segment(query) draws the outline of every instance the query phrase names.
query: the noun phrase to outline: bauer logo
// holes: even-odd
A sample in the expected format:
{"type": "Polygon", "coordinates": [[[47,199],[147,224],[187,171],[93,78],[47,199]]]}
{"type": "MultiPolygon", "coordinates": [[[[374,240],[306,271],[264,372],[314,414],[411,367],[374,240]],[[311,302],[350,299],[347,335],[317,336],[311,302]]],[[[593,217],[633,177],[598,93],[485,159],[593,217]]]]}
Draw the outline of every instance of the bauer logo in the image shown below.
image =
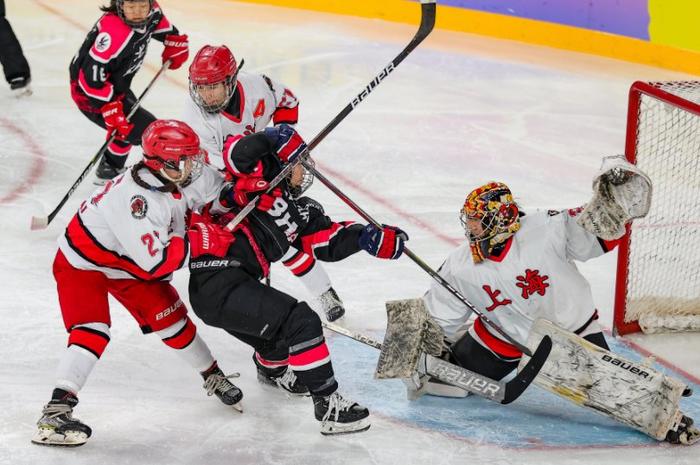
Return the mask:
{"type": "Polygon", "coordinates": [[[378,76],[377,76],[366,87],[351,103],[352,108],[356,106],[366,98],[382,80],[383,80],[395,69],[392,61],[378,76]]]}
{"type": "Polygon", "coordinates": [[[618,359],[604,353],[601,359],[613,365],[617,366],[641,377],[651,379],[649,373],[637,367],[631,363],[623,360],[618,359]]]}
{"type": "Polygon", "coordinates": [[[155,319],[158,320],[156,321],[161,320],[174,312],[182,306],[183,306],[183,303],[179,298],[175,303],[166,309],[159,313],[155,315],[155,319]]]}
{"type": "Polygon", "coordinates": [[[111,36],[106,32],[101,32],[97,37],[95,41],[95,49],[99,52],[105,52],[110,48],[111,44],[111,36]]]}
{"type": "Polygon", "coordinates": [[[132,217],[136,219],[143,219],[146,215],[148,210],[148,206],[145,197],[138,195],[134,195],[130,201],[130,208],[132,217]]]}

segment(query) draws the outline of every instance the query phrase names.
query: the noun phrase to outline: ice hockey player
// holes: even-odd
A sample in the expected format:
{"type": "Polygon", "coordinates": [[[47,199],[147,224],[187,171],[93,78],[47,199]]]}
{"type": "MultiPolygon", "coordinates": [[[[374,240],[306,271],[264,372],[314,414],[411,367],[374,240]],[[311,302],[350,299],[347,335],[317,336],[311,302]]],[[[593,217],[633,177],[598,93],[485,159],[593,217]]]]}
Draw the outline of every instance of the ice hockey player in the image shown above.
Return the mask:
{"type": "MultiPolygon", "coordinates": [[[[525,215],[516,203],[508,186],[500,182],[490,182],[470,191],[459,214],[468,240],[450,253],[438,272],[475,306],[488,312],[488,317],[516,341],[525,344],[535,320],[542,318],[604,349],[610,350],[598,321],[598,313],[594,304],[589,283],[578,270],[573,260],[586,261],[608,252],[617,245],[624,232],[625,221],[611,221],[613,231],[603,231],[600,211],[590,212],[601,203],[594,200],[584,207],[560,211],[537,212],[525,215]]],[[[478,317],[468,326],[471,311],[443,287],[434,283],[424,297],[426,307],[434,320],[443,328],[447,340],[452,342],[447,355],[452,362],[498,381],[517,368],[522,353],[478,317]]],[[[426,377],[422,388],[428,393],[451,396],[458,395],[458,389],[442,385],[426,377]]],[[[680,443],[693,421],[684,415],[677,431],[669,431],[666,441],[680,443]]],[[[626,191],[630,198],[644,199],[645,195],[634,192],[630,186],[626,191]]],[[[626,161],[613,161],[617,169],[627,169],[626,161]]]]}
{"type": "MultiPolygon", "coordinates": [[[[257,206],[232,234],[221,227],[234,215],[226,215],[218,220],[206,219],[199,223],[192,222],[190,241],[195,244],[197,235],[202,238],[198,256],[194,244],[190,262],[190,300],[194,311],[205,323],[225,330],[255,349],[254,357],[260,382],[276,385],[291,393],[312,395],[316,419],[321,421],[321,434],[336,434],[363,431],[369,428],[368,409],[340,396],[319,316],[305,303],[259,281],[269,272],[270,263],[286,259],[290,254],[290,244],[325,261],[341,260],[363,249],[378,258],[395,259],[402,255],[406,235],[399,229],[388,225],[381,229],[348,222],[334,222],[325,215],[322,206],[310,198],[291,195],[290,191],[301,188],[304,177],[300,164],[291,176],[269,194],[261,196],[257,206]]],[[[222,190],[221,203],[237,207],[247,204],[251,196],[263,192],[292,154],[303,152],[305,145],[300,136],[289,126],[280,125],[242,138],[226,146],[227,166],[234,178],[234,185],[222,190]]]]}
{"type": "Polygon", "coordinates": [[[188,59],[188,37],[179,33],[166,17],[155,0],[111,0],[110,5],[101,8],[104,13],[89,33],[70,65],[71,95],[81,112],[94,123],[107,130],[107,139],[113,134],[117,137],[107,148],[97,168],[95,184],[100,185],[122,172],[132,145],[140,145],[143,130],[157,118],[141,106],[128,122],[126,116],[132,109],[136,99],[130,87],[134,77],[142,65],[151,37],[163,43],[165,47],[162,53],[163,64],[170,60],[169,69],[178,69],[188,59]]]}
{"type": "Polygon", "coordinates": [[[13,93],[17,97],[27,96],[32,94],[30,85],[31,79],[31,74],[29,65],[25,57],[20,44],[9,22],[6,18],[5,4],[4,0],[0,0],[0,65],[2,66],[5,78],[9,85],[13,93]]]}
{"type": "Polygon", "coordinates": [[[224,180],[218,171],[205,165],[197,136],[185,123],[158,119],[145,130],[143,137],[144,159],[125,173],[110,181],[81,206],[59,239],[59,248],[53,265],[63,320],[68,334],[68,346],[58,365],[56,383],[50,401],[45,406],[32,442],[39,444],[73,446],[83,445],[91,435],[91,428],[71,415],[78,402],[78,394],[110,340],[110,315],[108,293],[117,299],[137,321],[144,333],[155,333],[203,377],[208,394],[217,396],[224,404],[237,406],[243,394],[222,372],[188,315],[186,307],[169,281],[171,274],[185,264],[188,254],[188,241],[186,235],[186,212],[216,199],[224,180]]]}
{"type": "MultiPolygon", "coordinates": [[[[288,87],[264,75],[241,72],[243,61],[239,65],[231,51],[225,45],[217,46],[206,45],[196,54],[189,68],[190,98],[187,102],[183,119],[198,133],[204,147],[210,155],[210,162],[221,169],[225,169],[222,153],[225,141],[230,137],[240,137],[263,130],[271,123],[294,125],[298,120],[298,100],[288,87]]],[[[344,315],[345,309],[325,270],[312,255],[300,251],[283,262],[286,267],[299,278],[324,312],[328,321],[336,321],[344,315]]]]}

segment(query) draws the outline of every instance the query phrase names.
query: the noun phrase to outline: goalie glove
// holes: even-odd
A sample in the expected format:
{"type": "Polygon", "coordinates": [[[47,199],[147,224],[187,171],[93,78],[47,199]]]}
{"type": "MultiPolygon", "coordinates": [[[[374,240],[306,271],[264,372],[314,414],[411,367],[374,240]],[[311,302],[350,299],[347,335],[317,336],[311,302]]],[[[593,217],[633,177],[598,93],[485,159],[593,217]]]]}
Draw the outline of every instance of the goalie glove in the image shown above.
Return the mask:
{"type": "Polygon", "coordinates": [[[610,241],[618,239],[624,235],[627,222],[633,219],[646,216],[651,205],[652,191],[652,183],[648,176],[638,168],[626,160],[623,155],[604,157],[600,171],[593,181],[593,196],[577,220],[578,224],[591,233],[604,240],[610,241]]]}

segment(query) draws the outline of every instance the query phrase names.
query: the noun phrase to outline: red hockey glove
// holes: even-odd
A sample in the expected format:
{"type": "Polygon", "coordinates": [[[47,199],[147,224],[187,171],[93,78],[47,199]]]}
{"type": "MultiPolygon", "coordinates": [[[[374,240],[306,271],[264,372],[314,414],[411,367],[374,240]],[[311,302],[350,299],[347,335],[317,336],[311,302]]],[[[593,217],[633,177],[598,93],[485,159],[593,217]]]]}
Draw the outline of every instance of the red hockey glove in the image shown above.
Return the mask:
{"type": "Polygon", "coordinates": [[[274,205],[276,199],[282,196],[282,190],[278,187],[273,189],[270,193],[262,194],[256,206],[257,209],[265,212],[269,211],[274,205]]]}
{"type": "Polygon", "coordinates": [[[408,240],[407,234],[398,227],[383,225],[381,229],[376,228],[373,224],[367,224],[360,234],[359,241],[359,246],[370,254],[376,257],[386,259],[396,259],[400,257],[404,249],[404,241],[408,240]]]}
{"type": "Polygon", "coordinates": [[[189,54],[189,50],[188,35],[179,35],[171,34],[166,36],[165,35],[164,45],[165,47],[162,53],[162,62],[164,63],[169,60],[172,60],[168,68],[174,70],[182,66],[187,61],[189,54]]]}
{"type": "Polygon", "coordinates": [[[234,183],[226,185],[222,190],[219,199],[220,203],[227,208],[231,208],[234,204],[243,207],[252,199],[255,194],[261,193],[256,208],[259,210],[266,212],[272,208],[276,199],[282,196],[283,192],[280,188],[275,188],[269,193],[264,193],[270,184],[261,177],[252,175],[235,177],[234,183]]]}
{"type": "Polygon", "coordinates": [[[116,138],[120,140],[125,140],[128,135],[134,127],[127,119],[123,111],[123,104],[121,100],[117,100],[108,103],[101,107],[100,111],[101,111],[103,119],[108,131],[108,139],[114,132],[116,138]]]}
{"type": "Polygon", "coordinates": [[[281,124],[277,126],[264,129],[265,134],[275,148],[280,159],[285,163],[296,158],[307,149],[307,145],[297,131],[292,127],[286,124],[281,124]]]}
{"type": "Polygon", "coordinates": [[[190,228],[187,233],[190,244],[190,251],[192,259],[205,255],[212,255],[218,257],[225,257],[228,251],[229,246],[235,240],[232,234],[216,224],[201,222],[191,223],[190,228]]]}

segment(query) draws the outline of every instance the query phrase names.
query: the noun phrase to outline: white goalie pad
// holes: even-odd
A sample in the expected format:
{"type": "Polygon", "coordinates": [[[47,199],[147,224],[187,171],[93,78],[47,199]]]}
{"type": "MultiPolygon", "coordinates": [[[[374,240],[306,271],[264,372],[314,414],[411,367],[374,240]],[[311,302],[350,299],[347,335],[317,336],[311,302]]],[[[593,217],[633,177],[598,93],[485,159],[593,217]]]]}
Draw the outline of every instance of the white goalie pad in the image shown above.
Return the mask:
{"type": "Polygon", "coordinates": [[[376,379],[407,378],[412,376],[416,369],[421,354],[425,353],[438,356],[442,353],[444,334],[438,324],[433,321],[428,312],[422,299],[418,298],[386,302],[387,316],[387,328],[375,374],[376,379]]]}
{"type": "Polygon", "coordinates": [[[648,212],[651,205],[652,193],[652,183],[648,176],[634,165],[628,162],[623,155],[604,157],[600,171],[593,181],[593,197],[579,216],[577,221],[580,226],[595,235],[605,240],[615,240],[623,236],[625,232],[625,224],[632,219],[644,217],[648,212]]]}
{"type": "MultiPolygon", "coordinates": [[[[538,319],[533,326],[527,344],[532,350],[544,335],[549,335],[553,342],[552,352],[534,382],[538,386],[578,405],[590,408],[659,440],[664,440],[668,431],[677,428],[682,416],[679,406],[679,401],[687,386],[682,382],[644,365],[630,361],[599,347],[576,335],[557,327],[547,320],[538,319]]],[[[525,355],[520,363],[521,368],[527,361],[525,355]]]]}

